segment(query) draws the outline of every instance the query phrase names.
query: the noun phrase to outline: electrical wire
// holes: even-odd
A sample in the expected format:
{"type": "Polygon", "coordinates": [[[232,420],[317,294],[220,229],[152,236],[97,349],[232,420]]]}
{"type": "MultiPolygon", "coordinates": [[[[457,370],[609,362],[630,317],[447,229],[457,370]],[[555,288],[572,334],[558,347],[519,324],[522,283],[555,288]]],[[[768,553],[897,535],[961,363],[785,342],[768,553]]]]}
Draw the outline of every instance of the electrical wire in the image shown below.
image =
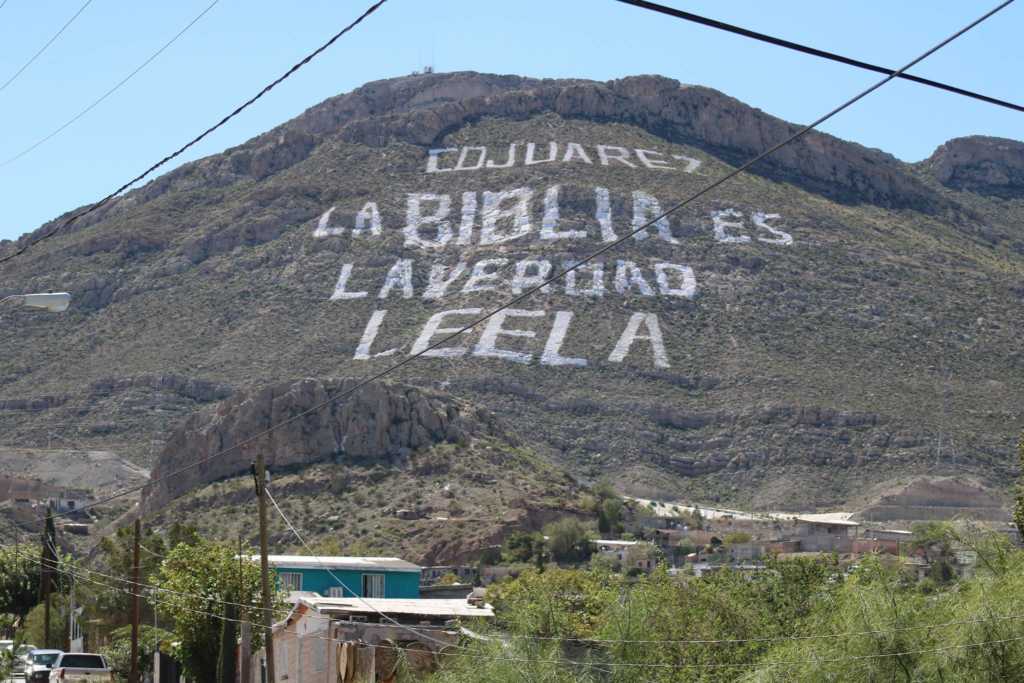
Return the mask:
{"type": "MultiPolygon", "coordinates": [[[[890,634],[921,630],[928,630],[996,622],[1024,620],[1024,614],[1005,614],[982,618],[958,620],[911,626],[801,635],[726,639],[613,639],[555,636],[539,636],[523,634],[509,634],[501,637],[516,640],[555,641],[574,643],[619,644],[731,645],[753,643],[773,643],[797,641],[839,639],[890,634]]],[[[82,578],[81,572],[156,592],[201,599],[225,605],[231,605],[257,611],[266,611],[263,607],[218,599],[195,593],[177,591],[79,566],[75,577],[82,578]]],[[[304,541],[268,491],[268,497],[282,518],[302,545],[312,554],[312,550],[304,541]]],[[[340,587],[353,594],[352,599],[362,599],[328,568],[316,554],[310,555],[336,580],[340,587]]],[[[0,547],[15,550],[15,555],[39,565],[42,561],[30,554],[23,554],[14,544],[0,547]]],[[[271,613],[288,615],[291,610],[270,608],[271,613]]],[[[107,584],[113,590],[127,591],[127,589],[107,584]]],[[[388,618],[370,604],[365,605],[388,618]]],[[[413,626],[402,626],[407,630],[416,630],[413,626]]]]}
{"type": "Polygon", "coordinates": [[[6,166],[20,159],[51,139],[76,122],[124,85],[165,51],[211,10],[220,0],[213,1],[161,47],[115,85],[74,116],[54,130],[20,152],[0,163],[0,167],[6,166]]]}
{"type": "Polygon", "coordinates": [[[0,93],[4,90],[13,82],[41,56],[79,16],[87,7],[91,4],[92,0],[87,0],[70,19],[62,26],[60,30],[49,39],[27,62],[2,84],[0,84],[0,93]]]}
{"type": "MultiPolygon", "coordinates": [[[[416,633],[414,629],[405,626],[370,603],[360,594],[349,587],[315,554],[284,512],[270,492],[269,488],[264,482],[263,487],[264,492],[282,519],[304,548],[313,556],[316,561],[342,588],[352,594],[354,598],[375,612],[381,617],[396,627],[416,633]]],[[[443,646],[447,646],[450,644],[422,634],[417,634],[443,646]]]]}
{"type": "Polygon", "coordinates": [[[379,380],[466,333],[503,311],[512,307],[553,283],[620,245],[745,171],[783,147],[793,142],[873,92],[1015,1],[1005,0],[998,5],[918,56],[911,61],[790,135],[661,213],[614,241],[609,243],[556,273],[542,282],[529,288],[473,321],[413,354],[357,382],[350,388],[290,417],[214,453],[143,484],[129,488],[78,509],[85,510],[160,483],[254,442],[278,429],[348,397],[375,381],[379,380]]]}
{"type": "MultiPolygon", "coordinates": [[[[441,657],[469,657],[486,661],[504,661],[517,663],[554,664],[596,668],[659,669],[681,670],[704,669],[745,669],[768,668],[871,660],[922,654],[928,654],[996,645],[1022,641],[1024,636],[921,649],[806,660],[755,662],[739,664],[634,662],[594,662],[566,659],[540,659],[517,657],[497,657],[481,656],[473,652],[454,652],[447,650],[435,653],[441,657]]],[[[176,605],[185,611],[224,621],[242,624],[247,621],[202,610],[176,605]]],[[[156,600],[152,596],[121,589],[84,577],[77,577],[84,581],[124,592],[128,595],[147,599],[158,604],[172,604],[167,601],[156,600]]],[[[297,637],[312,638],[329,642],[351,642],[329,636],[322,636],[312,633],[301,634],[296,630],[290,631],[285,624],[278,631],[292,634],[297,637]]],[[[379,648],[402,651],[406,649],[398,646],[374,645],[379,648]]],[[[77,576],[72,570],[55,568],[56,572],[72,576],[77,576]]],[[[450,643],[433,639],[447,648],[453,647],[450,643]]],[[[413,627],[399,624],[404,628],[415,631],[413,627]]],[[[455,646],[463,651],[470,648],[455,646]]]]}
{"type": "MultiPolygon", "coordinates": [[[[951,621],[938,624],[805,636],[784,636],[768,639],[672,640],[597,639],[514,635],[505,637],[573,643],[620,644],[740,644],[879,635],[918,630],[928,630],[960,625],[990,624],[994,622],[1024,619],[1024,614],[994,616],[987,618],[951,621]]],[[[262,611],[263,607],[221,600],[207,595],[176,591],[116,577],[82,567],[75,569],[61,568],[59,564],[49,570],[132,596],[137,596],[161,604],[175,604],[164,600],[158,600],[142,591],[162,592],[194,598],[218,604],[239,606],[252,611],[262,611]],[[93,579],[81,573],[82,571],[124,582],[136,587],[139,592],[93,579]]],[[[747,664],[709,665],[638,664],[628,663],[602,662],[600,666],[667,666],[677,668],[689,668],[694,666],[735,667],[774,666],[846,661],[937,652],[1024,640],[1020,637],[921,650],[795,662],[763,662],[747,664]]],[[[590,662],[567,660],[549,660],[486,658],[501,661],[518,661],[536,663],[564,663],[588,666],[595,665],[590,662]]],[[[177,605],[186,611],[242,624],[244,620],[230,619],[215,613],[177,605]]],[[[427,628],[401,624],[375,609],[384,618],[405,630],[421,635],[427,628]]],[[[16,550],[17,555],[39,565],[44,563],[31,555],[23,556],[16,550]]],[[[289,615],[293,612],[289,609],[281,609],[274,612],[289,615]]],[[[447,647],[452,645],[441,641],[435,641],[447,647]]],[[[349,590],[347,586],[335,577],[342,586],[349,590]]],[[[288,631],[283,625],[280,631],[288,631]]]]}
{"type": "MultiPolygon", "coordinates": [[[[895,70],[790,41],[667,6],[646,0],[617,0],[618,2],[670,16],[731,33],[795,51],[881,74],[894,74],[895,70]]],[[[1024,106],[940,82],[906,73],[897,73],[899,78],[1016,111],[1024,113],[1024,106]]]]}
{"type": "Polygon", "coordinates": [[[10,254],[0,258],[0,263],[4,263],[22,254],[36,244],[52,237],[81,218],[92,213],[104,206],[131,186],[147,177],[156,170],[179,156],[228,122],[327,49],[343,36],[356,27],[388,0],[378,0],[362,13],[359,17],[335,34],[327,41],[294,65],[283,74],[221,119],[175,151],[162,158],[144,171],[115,190],[99,201],[76,213],[52,229],[33,240],[29,240],[10,254]]]}

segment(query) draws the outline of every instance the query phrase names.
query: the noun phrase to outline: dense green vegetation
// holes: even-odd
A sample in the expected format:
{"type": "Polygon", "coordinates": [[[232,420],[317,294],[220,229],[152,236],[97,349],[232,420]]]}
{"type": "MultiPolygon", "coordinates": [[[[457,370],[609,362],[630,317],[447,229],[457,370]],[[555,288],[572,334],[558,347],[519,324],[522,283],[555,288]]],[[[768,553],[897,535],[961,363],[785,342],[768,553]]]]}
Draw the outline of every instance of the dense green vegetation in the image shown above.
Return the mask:
{"type": "Polygon", "coordinates": [[[664,569],[633,579],[602,571],[551,568],[527,570],[515,580],[493,586],[487,593],[498,614],[494,641],[467,641],[468,650],[449,657],[436,682],[551,681],[757,681],[1017,681],[1024,664],[1024,642],[1018,596],[1024,588],[1024,552],[1013,548],[1002,536],[974,534],[948,525],[930,525],[919,530],[922,545],[945,541],[969,545],[979,556],[978,574],[970,580],[918,581],[891,558],[869,557],[851,569],[843,569],[835,559],[772,561],[763,572],[750,576],[727,570],[698,578],[691,576],[670,577],[664,569]]]}

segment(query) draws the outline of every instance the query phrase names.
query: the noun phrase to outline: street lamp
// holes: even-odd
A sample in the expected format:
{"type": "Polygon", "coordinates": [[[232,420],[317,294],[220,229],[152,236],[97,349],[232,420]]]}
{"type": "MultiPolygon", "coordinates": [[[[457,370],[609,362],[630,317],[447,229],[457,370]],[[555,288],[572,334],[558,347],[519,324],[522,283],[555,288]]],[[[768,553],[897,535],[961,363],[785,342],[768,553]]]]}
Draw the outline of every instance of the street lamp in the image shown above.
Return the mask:
{"type": "Polygon", "coordinates": [[[63,312],[68,309],[71,297],[70,293],[64,292],[58,292],[54,293],[34,293],[8,296],[0,300],[0,304],[9,302],[29,308],[43,310],[56,313],[63,312]]]}

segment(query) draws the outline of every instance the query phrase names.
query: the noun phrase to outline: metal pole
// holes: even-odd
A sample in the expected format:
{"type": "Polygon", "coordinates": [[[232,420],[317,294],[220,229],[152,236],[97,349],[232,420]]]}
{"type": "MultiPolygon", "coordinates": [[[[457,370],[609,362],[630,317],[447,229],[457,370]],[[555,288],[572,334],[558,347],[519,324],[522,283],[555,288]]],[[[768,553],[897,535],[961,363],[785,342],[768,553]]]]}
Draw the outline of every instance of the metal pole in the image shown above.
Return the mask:
{"type": "Polygon", "coordinates": [[[130,669],[128,679],[129,683],[139,683],[138,650],[138,644],[140,613],[140,550],[141,520],[137,518],[134,523],[133,563],[132,594],[133,605],[131,631],[130,662],[130,669]]]}
{"type": "Polygon", "coordinates": [[[268,561],[267,515],[266,502],[266,473],[264,457],[261,451],[257,456],[255,471],[256,485],[258,500],[261,564],[261,580],[263,615],[262,621],[265,629],[265,646],[267,679],[268,683],[276,683],[272,627],[272,597],[270,585],[268,561]]]}

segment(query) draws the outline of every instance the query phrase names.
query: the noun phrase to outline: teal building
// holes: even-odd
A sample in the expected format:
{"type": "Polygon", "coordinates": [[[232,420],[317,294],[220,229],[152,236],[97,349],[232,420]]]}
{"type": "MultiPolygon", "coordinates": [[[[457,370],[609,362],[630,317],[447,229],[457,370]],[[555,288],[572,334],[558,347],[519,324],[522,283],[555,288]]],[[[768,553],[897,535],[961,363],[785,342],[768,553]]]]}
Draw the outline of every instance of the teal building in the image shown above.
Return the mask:
{"type": "Polygon", "coordinates": [[[398,558],[370,557],[347,557],[284,555],[269,555],[268,564],[276,572],[279,588],[286,591],[314,592],[324,597],[420,598],[419,590],[421,567],[398,558]]]}

